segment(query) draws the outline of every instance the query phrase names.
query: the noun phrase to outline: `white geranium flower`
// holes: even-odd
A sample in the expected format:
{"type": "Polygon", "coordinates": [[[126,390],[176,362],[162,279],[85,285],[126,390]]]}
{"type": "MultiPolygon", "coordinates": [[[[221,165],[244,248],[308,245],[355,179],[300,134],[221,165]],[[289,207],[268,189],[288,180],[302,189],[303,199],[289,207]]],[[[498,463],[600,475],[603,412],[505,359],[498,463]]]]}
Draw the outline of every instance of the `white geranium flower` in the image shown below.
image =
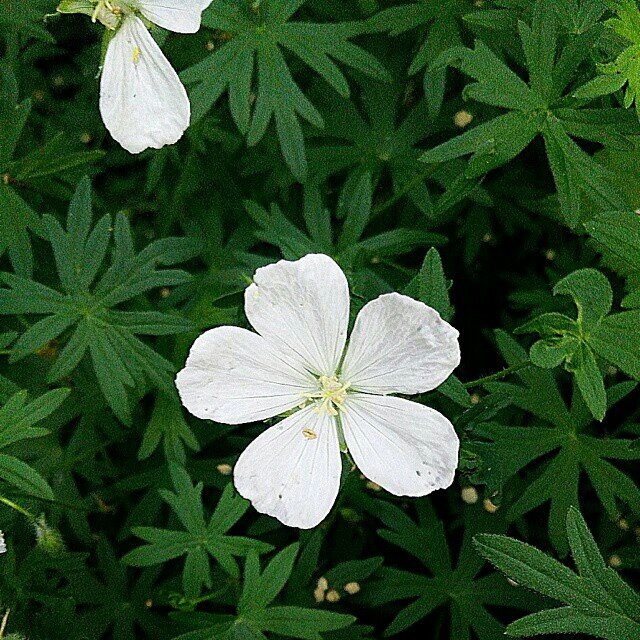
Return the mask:
{"type": "Polygon", "coordinates": [[[158,148],[177,142],[190,124],[190,103],[185,89],[178,76],[147,29],[142,18],[171,31],[182,33],[196,33],[200,27],[201,14],[212,0],[98,0],[92,16],[115,32],[108,45],[102,71],[100,94],[100,111],[106,127],[114,139],[130,153],[139,153],[148,148],[158,148]]]}
{"type": "Polygon", "coordinates": [[[452,484],[458,459],[459,440],[450,421],[435,409],[390,394],[415,394],[431,390],[443,383],[460,362],[458,332],[427,305],[397,293],[385,294],[365,305],[358,315],[346,350],[349,315],[349,292],[346,277],[337,264],[326,255],[309,255],[297,261],[283,261],[258,269],[245,294],[245,313],[257,333],[229,325],[207,331],[196,340],[176,383],[184,406],[197,417],[232,424],[256,421],[295,411],[255,439],[241,455],[234,469],[235,488],[261,512],[275,517],[285,524],[305,529],[316,526],[327,516],[338,494],[342,467],[340,451],[348,450],[362,474],[395,495],[422,496],[452,484]]]}

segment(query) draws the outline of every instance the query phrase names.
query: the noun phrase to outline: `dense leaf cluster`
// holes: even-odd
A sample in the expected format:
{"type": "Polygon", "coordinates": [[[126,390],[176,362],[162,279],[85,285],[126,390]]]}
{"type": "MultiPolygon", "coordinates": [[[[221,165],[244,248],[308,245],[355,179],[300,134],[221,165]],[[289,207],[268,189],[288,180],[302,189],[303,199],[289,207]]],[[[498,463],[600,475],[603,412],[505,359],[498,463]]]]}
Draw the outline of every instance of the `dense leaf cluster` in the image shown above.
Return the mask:
{"type": "Polygon", "coordinates": [[[107,138],[97,109],[101,27],[82,15],[57,16],[50,0],[0,0],[0,527],[8,545],[0,564],[0,637],[40,640],[227,639],[365,640],[382,637],[481,640],[563,633],[616,640],[640,638],[640,392],[640,6],[630,0],[213,0],[196,35],[154,33],[190,92],[193,125],[178,145],[132,157],[107,138]],[[348,275],[354,312],[384,292],[400,291],[435,308],[461,331],[462,365],[437,391],[414,398],[451,418],[462,441],[459,472],[452,488],[420,499],[396,498],[360,476],[345,457],[341,494],[328,519],[314,531],[296,531],[256,512],[233,488],[231,471],[240,452],[266,425],[229,426],[195,419],[184,412],[172,382],[197,334],[223,324],[247,327],[241,296],[257,266],[318,252],[333,256],[348,275]]]}

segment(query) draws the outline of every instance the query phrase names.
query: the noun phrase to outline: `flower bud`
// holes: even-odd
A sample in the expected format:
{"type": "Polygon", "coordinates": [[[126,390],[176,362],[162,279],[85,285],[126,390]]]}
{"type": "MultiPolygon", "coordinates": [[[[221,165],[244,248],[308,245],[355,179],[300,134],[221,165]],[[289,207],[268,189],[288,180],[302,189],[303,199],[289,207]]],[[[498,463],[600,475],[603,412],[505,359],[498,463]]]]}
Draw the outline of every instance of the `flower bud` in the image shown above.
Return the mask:
{"type": "Polygon", "coordinates": [[[35,528],[36,540],[37,546],[50,555],[61,555],[66,551],[63,539],[58,530],[51,527],[47,524],[43,514],[34,524],[35,528]]]}
{"type": "Polygon", "coordinates": [[[499,505],[494,504],[489,498],[486,498],[483,502],[484,509],[489,513],[491,514],[495,513],[498,509],[499,505]]]}
{"type": "Polygon", "coordinates": [[[617,523],[620,529],[624,531],[628,531],[630,527],[628,520],[624,518],[620,518],[617,523]]]}
{"type": "Polygon", "coordinates": [[[622,565],[622,560],[619,555],[615,554],[614,554],[609,557],[608,563],[613,569],[620,568],[622,565]]]}
{"type": "Polygon", "coordinates": [[[478,491],[472,486],[467,486],[462,488],[461,493],[461,498],[464,503],[469,504],[477,504],[479,496],[478,495],[478,491]]]}
{"type": "Polygon", "coordinates": [[[344,591],[350,595],[354,595],[358,593],[361,589],[360,585],[357,581],[353,581],[344,585],[344,591]]]}
{"type": "Polygon", "coordinates": [[[57,12],[64,14],[82,14],[92,16],[95,7],[90,0],[62,0],[57,8],[57,12]]]}
{"type": "Polygon", "coordinates": [[[470,125],[473,120],[473,115],[469,112],[465,110],[461,110],[456,113],[454,117],[454,124],[459,128],[463,129],[470,125]]]}
{"type": "Polygon", "coordinates": [[[338,602],[340,599],[340,595],[338,591],[334,589],[330,589],[326,594],[326,598],[327,602],[334,603],[338,602]]]}

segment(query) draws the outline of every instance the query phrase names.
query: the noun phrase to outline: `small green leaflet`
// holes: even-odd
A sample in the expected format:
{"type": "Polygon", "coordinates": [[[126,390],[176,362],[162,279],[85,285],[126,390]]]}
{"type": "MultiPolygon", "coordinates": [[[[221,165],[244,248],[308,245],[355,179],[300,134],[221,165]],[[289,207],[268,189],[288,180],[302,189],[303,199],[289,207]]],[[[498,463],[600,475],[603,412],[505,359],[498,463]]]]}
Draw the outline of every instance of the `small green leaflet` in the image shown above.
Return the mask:
{"type": "Polygon", "coordinates": [[[637,100],[640,89],[640,64],[638,60],[640,53],[640,11],[635,0],[603,0],[618,17],[609,19],[606,23],[615,33],[632,44],[619,54],[613,62],[599,65],[600,75],[578,88],[573,94],[575,98],[584,99],[593,99],[616,92],[626,86],[624,94],[624,107],[628,108],[635,104],[636,110],[640,118],[640,105],[637,100]]]}
{"type": "Polygon", "coordinates": [[[144,460],[149,458],[162,442],[164,446],[164,452],[167,460],[184,465],[186,461],[186,447],[194,451],[199,451],[199,445],[196,438],[184,417],[184,412],[176,391],[172,389],[168,391],[162,391],[158,393],[150,420],[145,431],[138,453],[138,460],[144,460]]]}
{"type": "MultiPolygon", "coordinates": [[[[446,279],[440,255],[437,249],[433,248],[428,251],[418,275],[405,288],[404,293],[423,302],[438,311],[443,319],[450,321],[453,315],[454,311],[449,298],[449,289],[452,283],[446,279]]],[[[456,376],[453,374],[439,387],[439,391],[463,407],[469,407],[471,403],[469,394],[456,376]]]]}
{"type": "Polygon", "coordinates": [[[567,535],[573,558],[577,568],[577,573],[530,545],[502,535],[478,534],[474,540],[477,551],[519,585],[534,590],[567,606],[541,611],[525,617],[509,625],[506,634],[513,637],[526,637],[545,634],[583,633],[607,640],[629,640],[640,636],[640,597],[612,568],[607,567],[591,533],[579,511],[573,507],[568,510],[566,521],[567,535]]]}
{"type": "Polygon", "coordinates": [[[582,269],[572,273],[556,284],[554,294],[571,295],[579,313],[575,320],[561,313],[548,313],[538,317],[518,329],[518,333],[535,332],[541,335],[543,339],[533,345],[530,352],[531,361],[541,368],[553,368],[563,363],[566,370],[572,372],[587,405],[596,419],[603,420],[607,402],[603,378],[596,357],[596,355],[613,364],[635,380],[640,380],[640,344],[630,345],[640,334],[640,309],[611,314],[613,293],[607,278],[600,272],[594,269],[582,269]]]}
{"type": "Polygon", "coordinates": [[[253,5],[245,0],[219,0],[212,4],[203,16],[203,26],[226,33],[230,39],[207,58],[184,71],[181,78],[189,85],[196,85],[191,94],[195,120],[201,118],[226,90],[229,96],[229,105],[234,121],[250,145],[255,145],[263,138],[273,118],[283,156],[295,177],[302,182],[307,172],[307,160],[300,117],[317,127],[323,127],[323,118],[294,80],[282,50],[290,51],[318,74],[343,96],[349,95],[350,89],[347,80],[334,61],[342,62],[371,77],[388,80],[389,75],[376,59],[364,49],[352,43],[351,39],[367,31],[365,22],[349,22],[321,24],[290,20],[306,0],[264,0],[253,5]]]}
{"type": "Polygon", "coordinates": [[[199,613],[177,614],[174,618],[198,629],[179,636],[176,640],[206,640],[228,638],[252,640],[266,640],[266,633],[304,640],[322,640],[321,633],[346,628],[353,624],[356,620],[354,616],[297,606],[275,605],[273,603],[284,588],[293,570],[299,547],[297,543],[285,548],[274,557],[261,572],[258,554],[254,550],[248,555],[245,565],[243,585],[235,616],[216,614],[199,613]]]}
{"type": "Polygon", "coordinates": [[[197,254],[199,244],[187,238],[166,238],[151,243],[139,254],[135,254],[130,224],[124,215],[117,214],[114,227],[111,215],[104,215],[92,229],[91,190],[89,180],[85,179],[80,184],[71,203],[65,230],[53,216],[45,216],[44,220],[53,252],[62,291],[16,274],[2,273],[0,279],[6,288],[0,289],[0,315],[22,314],[46,316],[30,326],[14,343],[11,358],[15,361],[25,358],[55,339],[66,338],[64,346],[49,372],[49,380],[54,381],[71,374],[86,355],[90,356],[99,385],[114,413],[125,423],[129,423],[131,414],[127,388],[141,387],[147,378],[160,387],[170,388],[174,366],[135,335],[168,335],[189,330],[192,324],[184,318],[161,312],[138,310],[125,311],[116,308],[150,290],[185,283],[191,278],[185,271],[157,268],[187,260],[197,254]],[[113,252],[108,268],[102,269],[111,245],[113,252]]]}
{"type": "Polygon", "coordinates": [[[186,531],[181,531],[148,527],[133,527],[133,533],[144,540],[147,544],[131,551],[123,559],[126,564],[140,567],[156,565],[184,555],[183,585],[185,596],[190,599],[199,597],[203,587],[212,588],[209,556],[213,557],[227,573],[236,578],[240,572],[234,556],[245,556],[251,552],[264,553],[273,549],[272,545],[246,537],[227,535],[228,530],[243,516],[250,503],[236,493],[231,483],[227,484],[213,515],[206,521],[202,501],[203,484],[199,483],[194,487],[185,469],[175,464],[170,464],[170,471],[176,493],[165,490],[159,491],[163,499],[170,506],[186,531]]]}

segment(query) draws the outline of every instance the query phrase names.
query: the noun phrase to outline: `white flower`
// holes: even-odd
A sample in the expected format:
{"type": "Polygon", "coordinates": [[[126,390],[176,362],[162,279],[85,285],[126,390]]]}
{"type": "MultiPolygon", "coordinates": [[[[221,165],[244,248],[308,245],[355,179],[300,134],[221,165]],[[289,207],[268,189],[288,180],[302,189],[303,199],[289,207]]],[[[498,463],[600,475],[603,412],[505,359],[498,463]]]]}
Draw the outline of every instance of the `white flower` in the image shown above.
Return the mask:
{"type": "Polygon", "coordinates": [[[245,313],[257,333],[229,325],[208,330],[196,340],[176,383],[184,406],[197,417],[232,424],[257,421],[295,410],[290,416],[265,431],[245,449],[234,468],[235,488],[261,512],[275,517],[288,526],[313,528],[327,516],[338,494],[342,467],[340,451],[347,449],[364,475],[395,495],[420,496],[451,485],[457,465],[459,441],[451,422],[435,409],[390,394],[415,394],[432,390],[445,381],[460,361],[458,332],[427,305],[397,293],[385,294],[365,305],[359,313],[345,353],[349,315],[349,291],[345,275],[332,259],[324,255],[309,255],[297,261],[283,261],[258,269],[245,294],[245,313]]]}
{"type": "Polygon", "coordinates": [[[100,94],[100,111],[106,127],[117,142],[131,153],[139,153],[148,148],[158,148],[177,142],[182,136],[190,123],[190,103],[185,89],[178,76],[145,26],[141,17],[171,31],[182,33],[195,33],[199,30],[202,11],[210,4],[211,0],[98,0],[94,14],[103,24],[116,30],[108,45],[102,71],[100,94]]]}
{"type": "Polygon", "coordinates": [[[6,553],[7,549],[5,541],[4,534],[1,530],[0,532],[0,554],[2,554],[6,553]]]}

